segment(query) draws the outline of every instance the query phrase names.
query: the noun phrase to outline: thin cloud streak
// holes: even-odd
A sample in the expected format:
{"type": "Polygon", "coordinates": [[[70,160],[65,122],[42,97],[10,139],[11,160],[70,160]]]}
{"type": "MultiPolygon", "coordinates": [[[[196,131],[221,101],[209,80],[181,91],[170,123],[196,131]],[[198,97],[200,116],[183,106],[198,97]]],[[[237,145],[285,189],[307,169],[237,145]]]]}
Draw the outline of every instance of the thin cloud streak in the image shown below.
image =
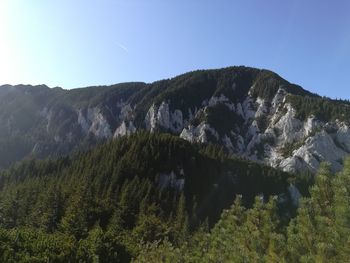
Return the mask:
{"type": "Polygon", "coordinates": [[[127,53],[129,53],[129,51],[127,47],[120,43],[117,43],[118,46],[127,53]]]}

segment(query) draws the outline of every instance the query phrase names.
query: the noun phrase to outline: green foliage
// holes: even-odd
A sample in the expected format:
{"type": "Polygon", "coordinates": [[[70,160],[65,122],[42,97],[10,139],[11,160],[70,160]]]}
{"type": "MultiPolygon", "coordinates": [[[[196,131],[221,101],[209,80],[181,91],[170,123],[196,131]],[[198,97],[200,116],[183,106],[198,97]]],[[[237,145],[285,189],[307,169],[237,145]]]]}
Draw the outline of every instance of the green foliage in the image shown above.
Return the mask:
{"type": "Polygon", "coordinates": [[[54,234],[48,234],[40,230],[29,228],[31,229],[26,228],[7,230],[0,228],[0,258],[1,262],[7,262],[11,263],[22,262],[48,262],[49,260],[53,262],[71,262],[75,257],[75,249],[76,244],[73,238],[67,235],[58,232],[54,234]]]}
{"type": "Polygon", "coordinates": [[[306,119],[312,115],[316,117],[317,119],[325,121],[335,121],[336,119],[348,122],[350,118],[350,106],[349,102],[340,100],[332,100],[324,97],[310,96],[300,96],[292,95],[287,97],[287,101],[290,102],[294,109],[296,109],[296,117],[302,120],[306,119]]]}
{"type": "Polygon", "coordinates": [[[219,147],[212,145],[205,147],[190,144],[176,137],[156,134],[139,133],[134,135],[116,140],[85,153],[80,153],[74,157],[43,161],[27,161],[1,173],[0,210],[0,262],[127,262],[229,262],[346,262],[350,255],[350,158],[344,162],[344,170],[334,175],[327,165],[322,165],[316,177],[307,174],[294,178],[273,169],[227,156],[219,147]],[[289,182],[293,182],[304,194],[295,218],[288,220],[281,213],[279,200],[275,195],[286,193],[289,182]],[[161,174],[167,174],[169,168],[185,179],[183,190],[160,182],[161,174]],[[236,196],[234,204],[228,207],[236,196]],[[312,184],[309,190],[305,186],[312,184]]]}
{"type": "Polygon", "coordinates": [[[282,223],[279,219],[278,207],[276,198],[271,198],[267,203],[260,197],[256,198],[254,206],[248,209],[243,206],[239,195],[235,202],[229,210],[224,210],[219,221],[211,230],[199,229],[187,243],[177,246],[168,242],[147,244],[138,257],[142,263],[152,259],[152,262],[348,262],[350,255],[350,238],[350,159],[347,159],[343,171],[337,174],[332,173],[326,163],[322,165],[315,179],[315,184],[309,189],[310,196],[302,198],[296,217],[288,223],[282,223]]]}
{"type": "Polygon", "coordinates": [[[287,192],[288,183],[292,176],[274,169],[228,156],[220,147],[213,145],[206,146],[194,145],[177,137],[165,134],[152,134],[141,132],[130,136],[114,140],[89,151],[79,153],[74,156],[48,160],[28,160],[18,164],[0,173],[0,252],[0,262],[79,262],[128,262],[139,255],[144,250],[144,246],[149,246],[150,257],[157,256],[151,250],[156,246],[178,257],[179,247],[186,243],[194,236],[200,241],[198,230],[207,225],[206,230],[216,223],[224,209],[228,208],[237,194],[243,194],[242,203],[248,207],[253,206],[255,195],[262,194],[266,197],[287,192]],[[184,186],[176,185],[184,179],[184,186]],[[171,178],[170,172],[174,172],[176,178],[171,178]]]}
{"type": "Polygon", "coordinates": [[[206,121],[211,127],[215,127],[216,131],[218,132],[220,136],[228,135],[233,130],[236,125],[240,125],[244,123],[241,117],[227,107],[227,106],[223,104],[219,104],[213,107],[207,108],[203,115],[204,115],[202,119],[199,121],[206,121]]]}
{"type": "Polygon", "coordinates": [[[257,75],[253,84],[252,96],[262,98],[268,100],[266,101],[271,101],[276,94],[279,88],[284,88],[288,93],[296,95],[304,96],[306,95],[311,96],[315,96],[315,95],[303,89],[299,86],[291,84],[287,81],[283,79],[275,73],[267,70],[261,70],[257,75]]]}

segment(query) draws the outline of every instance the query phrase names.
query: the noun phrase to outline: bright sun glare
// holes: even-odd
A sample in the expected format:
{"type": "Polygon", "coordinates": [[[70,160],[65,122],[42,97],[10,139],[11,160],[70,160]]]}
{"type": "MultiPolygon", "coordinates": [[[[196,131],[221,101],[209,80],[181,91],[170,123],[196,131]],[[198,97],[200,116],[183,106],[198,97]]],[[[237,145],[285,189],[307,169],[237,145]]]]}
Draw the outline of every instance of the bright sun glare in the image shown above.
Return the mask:
{"type": "Polygon", "coordinates": [[[11,26],[8,22],[13,20],[9,16],[10,12],[10,4],[6,1],[0,3],[0,39],[1,37],[0,46],[0,70],[2,77],[2,81],[5,81],[6,83],[13,82],[15,79],[19,84],[21,81],[20,77],[21,75],[19,71],[21,71],[18,57],[18,53],[20,53],[14,40],[14,32],[11,32],[11,26]]]}

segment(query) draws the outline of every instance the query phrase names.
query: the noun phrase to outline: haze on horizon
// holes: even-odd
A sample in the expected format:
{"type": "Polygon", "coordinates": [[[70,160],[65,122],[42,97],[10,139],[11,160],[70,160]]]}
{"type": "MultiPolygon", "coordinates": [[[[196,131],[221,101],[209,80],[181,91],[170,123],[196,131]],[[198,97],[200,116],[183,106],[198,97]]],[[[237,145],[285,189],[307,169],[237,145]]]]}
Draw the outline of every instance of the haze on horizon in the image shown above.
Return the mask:
{"type": "Polygon", "coordinates": [[[350,17],[348,13],[350,9],[350,2],[345,0],[334,1],[300,0],[287,1],[271,0],[267,1],[251,0],[224,1],[194,0],[189,1],[133,0],[116,1],[112,0],[91,1],[74,0],[48,1],[2,0],[0,4],[0,84],[46,84],[52,87],[72,88],[132,81],[150,82],[198,69],[218,68],[236,65],[243,65],[273,70],[289,81],[298,84],[311,91],[334,98],[350,98],[348,79],[350,75],[350,17]]]}

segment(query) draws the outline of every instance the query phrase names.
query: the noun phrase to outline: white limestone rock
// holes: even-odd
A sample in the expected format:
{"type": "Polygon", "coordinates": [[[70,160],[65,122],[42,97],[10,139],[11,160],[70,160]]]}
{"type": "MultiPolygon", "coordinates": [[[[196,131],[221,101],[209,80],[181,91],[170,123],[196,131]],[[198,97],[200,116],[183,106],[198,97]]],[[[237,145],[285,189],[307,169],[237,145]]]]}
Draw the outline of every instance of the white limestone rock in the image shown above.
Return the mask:
{"type": "Polygon", "coordinates": [[[85,135],[91,133],[100,139],[106,139],[111,137],[112,133],[110,125],[107,120],[102,114],[100,109],[96,107],[92,108],[88,108],[86,111],[86,116],[81,108],[77,111],[78,119],[77,121],[82,131],[85,135]]]}
{"type": "Polygon", "coordinates": [[[158,109],[157,116],[157,121],[159,126],[166,129],[170,129],[170,119],[169,104],[164,102],[162,102],[158,109]]]}
{"type": "Polygon", "coordinates": [[[90,125],[83,114],[83,112],[80,108],[80,110],[78,110],[78,124],[80,125],[81,129],[85,135],[86,134],[89,132],[90,125]]]}
{"type": "Polygon", "coordinates": [[[271,105],[273,109],[278,109],[281,104],[285,101],[285,98],[287,94],[286,90],[282,88],[279,88],[277,92],[276,93],[276,94],[272,100],[271,105]]]}
{"type": "Polygon", "coordinates": [[[294,151],[292,156],[286,159],[281,162],[280,166],[283,170],[292,172],[304,170],[306,168],[314,172],[318,170],[320,163],[325,161],[329,162],[332,166],[333,170],[337,171],[341,169],[341,161],[348,153],[336,146],[332,137],[325,131],[317,132],[316,135],[307,139],[304,144],[298,149],[294,151]]]}
{"type": "Polygon", "coordinates": [[[255,117],[256,111],[254,108],[254,99],[252,97],[248,96],[247,96],[245,100],[244,100],[242,104],[243,116],[244,120],[247,122],[255,117]]]}
{"type": "Polygon", "coordinates": [[[145,118],[145,122],[146,130],[153,132],[157,127],[157,108],[154,103],[148,111],[145,118]]]}
{"type": "Polygon", "coordinates": [[[321,128],[322,124],[313,116],[310,116],[304,123],[304,134],[305,136],[309,136],[313,132],[321,128]]]}
{"type": "Polygon", "coordinates": [[[350,154],[350,129],[348,125],[344,123],[340,123],[335,136],[336,136],[335,139],[340,146],[348,153],[350,154]]]}
{"type": "Polygon", "coordinates": [[[96,107],[94,108],[89,108],[87,111],[87,118],[90,124],[89,131],[89,132],[93,134],[98,138],[102,139],[103,138],[109,138],[113,135],[112,134],[110,126],[108,122],[100,111],[101,110],[96,107]]]}
{"type": "Polygon", "coordinates": [[[178,110],[176,110],[172,113],[171,114],[171,130],[176,133],[180,133],[183,128],[184,123],[182,111],[178,110]]]}
{"type": "MultiPolygon", "coordinates": [[[[253,97],[251,90],[247,96],[235,104],[222,94],[218,96],[213,96],[203,100],[200,107],[188,108],[188,114],[184,114],[180,109],[171,110],[171,101],[164,101],[159,105],[153,104],[149,109],[144,120],[146,129],[151,132],[163,130],[178,134],[182,138],[191,142],[207,143],[211,141],[222,144],[230,153],[238,153],[250,159],[260,161],[277,168],[292,172],[308,169],[314,172],[319,168],[320,162],[326,160],[330,162],[334,170],[339,170],[341,166],[341,160],[350,153],[350,126],[346,123],[338,121],[325,123],[312,116],[303,121],[296,118],[296,111],[287,100],[288,92],[281,86],[271,100],[253,97]],[[202,116],[208,108],[213,107],[219,104],[223,104],[242,118],[242,123],[237,123],[232,129],[222,136],[212,127],[204,121],[194,127],[193,120],[202,116]],[[283,148],[292,145],[296,147],[290,156],[282,156],[283,148]],[[264,149],[264,154],[256,152],[257,146],[264,149]],[[265,121],[263,130],[259,128],[261,120],[265,121]]],[[[78,123],[84,134],[92,133],[98,138],[107,138],[112,137],[110,126],[98,108],[90,108],[84,111],[77,110],[78,123]]],[[[130,104],[120,101],[116,104],[120,112],[116,119],[119,125],[112,135],[116,137],[127,135],[135,132],[138,128],[133,125],[134,111],[130,104]]],[[[48,109],[39,112],[50,122],[52,115],[48,109]]],[[[237,120],[226,120],[233,122],[237,120]]]]}
{"type": "Polygon", "coordinates": [[[124,120],[119,127],[116,130],[113,136],[115,138],[127,135],[130,135],[136,132],[137,130],[132,121],[131,121],[127,124],[124,120]]]}
{"type": "MultiPolygon", "coordinates": [[[[205,106],[208,105],[209,107],[213,107],[221,103],[227,106],[231,111],[235,111],[235,105],[224,95],[222,94],[218,97],[214,97],[216,96],[211,97],[208,103],[205,104],[205,106]]],[[[203,105],[204,101],[202,104],[203,105]]]]}
{"type": "Polygon", "coordinates": [[[262,116],[266,116],[268,113],[269,112],[268,107],[264,99],[262,99],[258,97],[256,101],[257,107],[257,109],[255,113],[255,118],[258,118],[262,116]]]}
{"type": "Polygon", "coordinates": [[[305,161],[299,157],[298,157],[292,156],[294,157],[289,157],[285,159],[283,159],[279,165],[279,169],[280,167],[283,171],[290,172],[300,171],[305,169],[309,169],[309,167],[305,161]]]}
{"type": "Polygon", "coordinates": [[[131,120],[133,117],[133,110],[130,104],[123,104],[120,108],[120,112],[119,119],[124,121],[125,120],[131,120]]]}
{"type": "Polygon", "coordinates": [[[163,101],[158,108],[154,103],[148,111],[145,118],[145,125],[147,130],[153,132],[160,128],[176,133],[180,133],[183,128],[184,124],[183,116],[182,111],[177,109],[173,111],[175,112],[170,112],[169,104],[163,101]]]}
{"type": "Polygon", "coordinates": [[[285,144],[287,143],[291,143],[296,140],[302,139],[304,136],[304,134],[302,130],[303,124],[300,120],[295,118],[295,110],[288,102],[285,106],[287,109],[287,111],[279,120],[274,126],[274,128],[276,128],[282,132],[282,133],[279,137],[279,141],[280,141],[285,144]]]}
{"type": "Polygon", "coordinates": [[[208,133],[212,136],[217,140],[219,140],[219,136],[217,132],[208,124],[204,122],[200,123],[197,127],[190,125],[186,128],[184,128],[180,135],[180,137],[188,141],[193,142],[207,143],[209,141],[208,138],[208,133]]]}

